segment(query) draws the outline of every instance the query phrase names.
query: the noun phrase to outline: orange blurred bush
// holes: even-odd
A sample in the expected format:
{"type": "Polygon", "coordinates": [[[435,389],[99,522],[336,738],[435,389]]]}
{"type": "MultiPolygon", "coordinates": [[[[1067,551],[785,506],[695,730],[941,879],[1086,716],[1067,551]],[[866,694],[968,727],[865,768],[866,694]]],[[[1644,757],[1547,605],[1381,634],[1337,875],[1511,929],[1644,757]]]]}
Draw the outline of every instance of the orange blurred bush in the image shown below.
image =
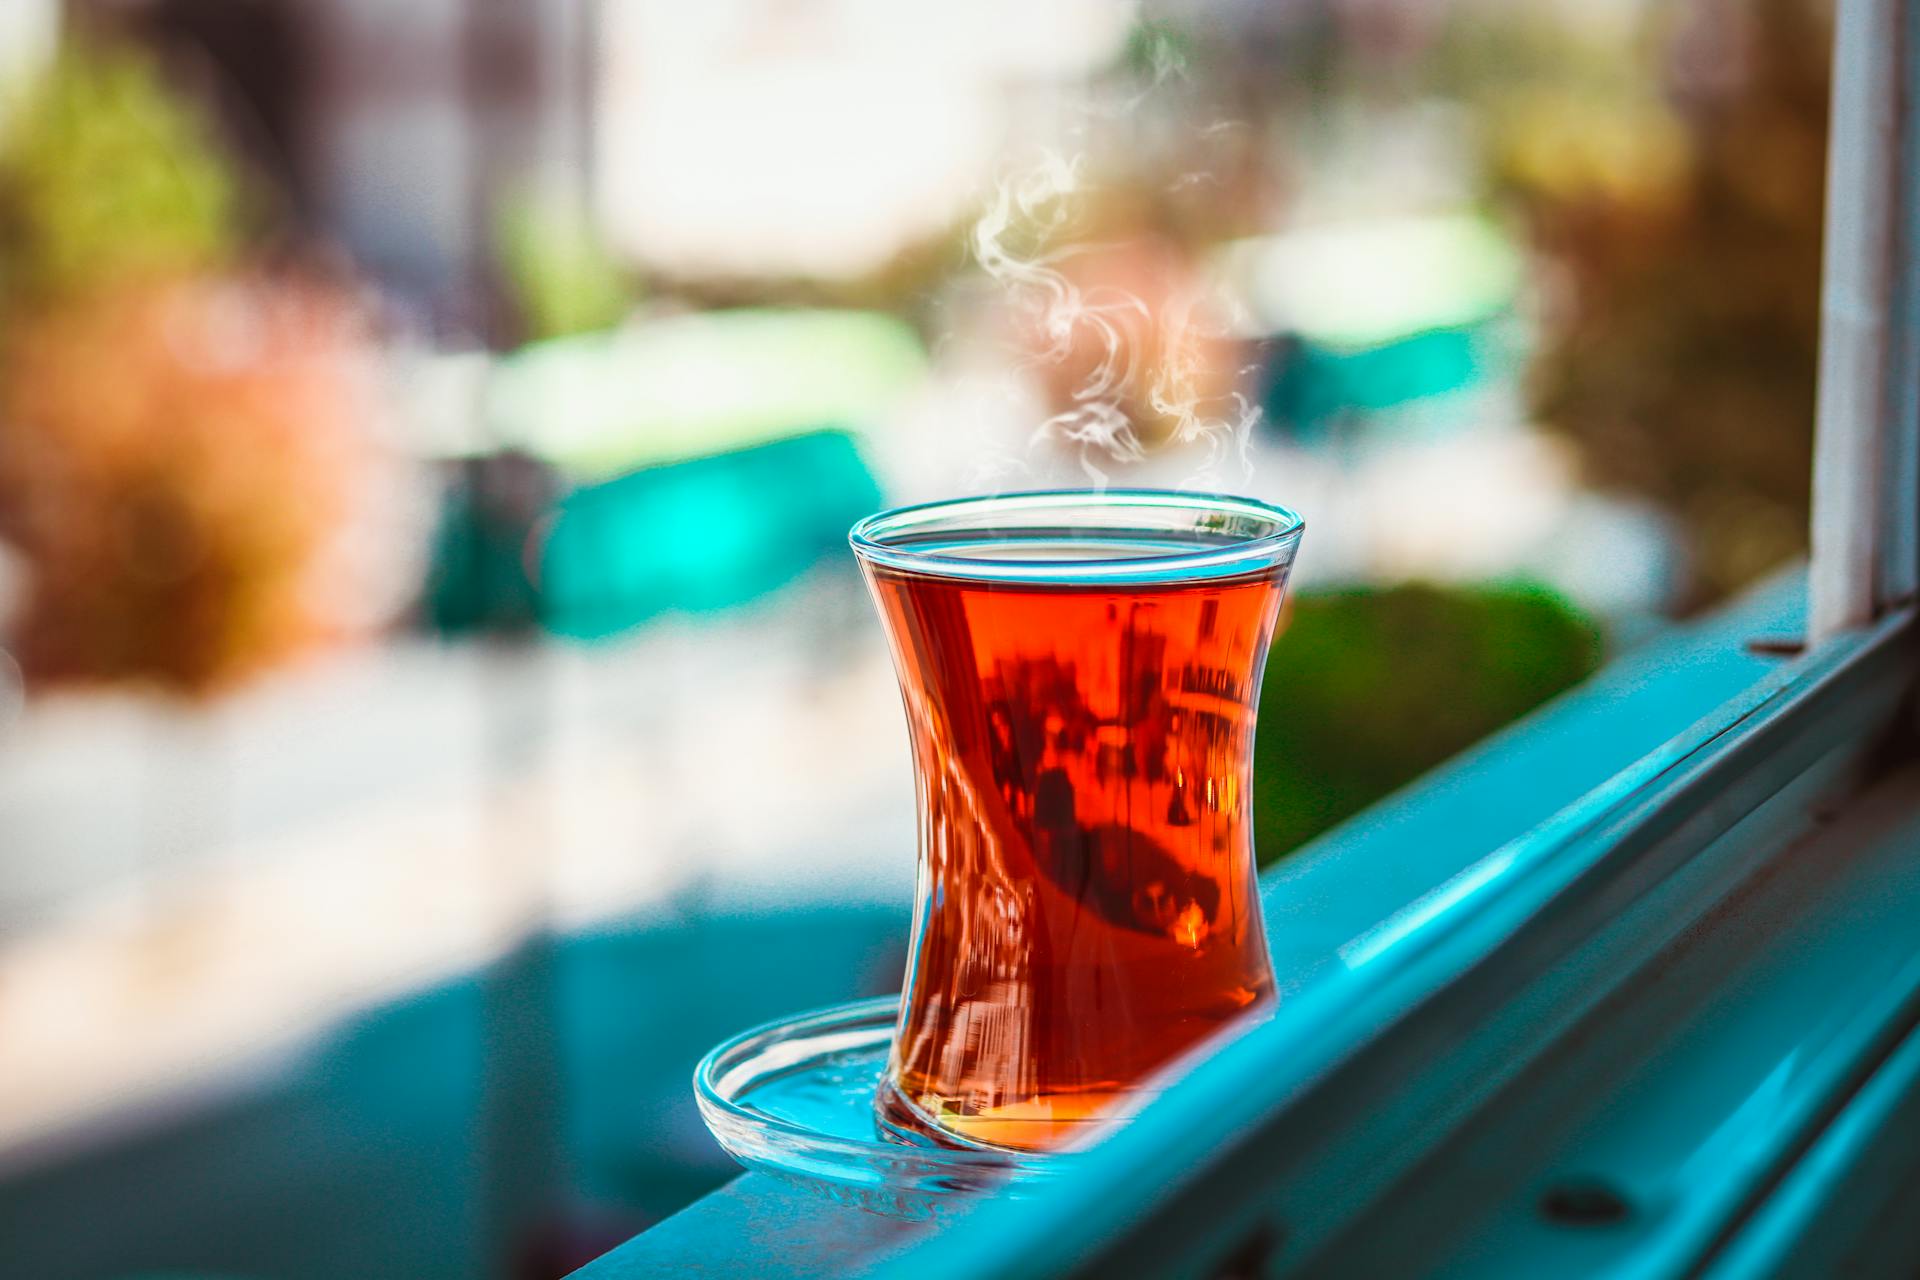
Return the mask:
{"type": "Polygon", "coordinates": [[[13,318],[0,338],[0,531],[27,563],[29,581],[13,647],[31,679],[144,680],[190,694],[210,691],[341,631],[341,536],[377,455],[367,427],[372,407],[366,346],[355,312],[340,294],[316,284],[258,277],[181,277],[122,284],[62,299],[13,318]]]}

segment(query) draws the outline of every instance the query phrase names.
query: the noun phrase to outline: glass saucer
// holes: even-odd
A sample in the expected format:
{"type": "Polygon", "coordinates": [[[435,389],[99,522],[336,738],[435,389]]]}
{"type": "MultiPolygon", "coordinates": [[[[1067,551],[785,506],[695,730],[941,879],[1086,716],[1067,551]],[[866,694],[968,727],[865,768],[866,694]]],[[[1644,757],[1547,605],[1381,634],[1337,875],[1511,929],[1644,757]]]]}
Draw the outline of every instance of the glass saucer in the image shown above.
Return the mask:
{"type": "Polygon", "coordinates": [[[949,1147],[879,1126],[874,1104],[900,1007],[897,996],[835,1006],[760,1026],[717,1045],[696,1067],[694,1082],[698,1107],[718,1143],[745,1167],[798,1181],[836,1201],[886,1215],[909,1218],[939,1217],[967,1197],[987,1193],[1018,1196],[1057,1173],[1075,1157],[1061,1153],[1038,1154],[981,1147],[949,1147]]]}

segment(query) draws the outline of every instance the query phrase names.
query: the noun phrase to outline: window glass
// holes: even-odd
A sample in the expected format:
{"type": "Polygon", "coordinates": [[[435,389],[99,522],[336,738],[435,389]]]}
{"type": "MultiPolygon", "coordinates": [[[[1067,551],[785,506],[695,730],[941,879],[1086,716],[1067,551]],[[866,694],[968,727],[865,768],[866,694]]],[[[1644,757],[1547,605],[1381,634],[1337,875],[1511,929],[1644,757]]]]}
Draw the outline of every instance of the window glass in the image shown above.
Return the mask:
{"type": "Polygon", "coordinates": [[[1829,48],[1827,7],[1813,1],[1122,0],[944,5],[845,0],[540,4],[8,0],[0,36],[0,1226],[51,1270],[195,1264],[267,1272],[322,1250],[307,1172],[326,1164],[364,1196],[352,1228],[396,1274],[469,1274],[487,1251],[535,1252],[554,1276],[732,1176],[695,1115],[687,1071],[712,1042],[765,1018],[899,987],[915,885],[916,800],[895,673],[845,534],[876,509],[952,496],[1089,485],[1210,490],[1284,504],[1308,522],[1261,693],[1251,816],[1281,986],[1364,959],[1372,929],[1773,669],[1802,624],[1829,48]],[[137,1221],[93,1239],[90,1188],[144,1169],[183,1223],[257,1211],[261,1238],[183,1260],[137,1221]],[[475,1170],[506,1161],[542,1189],[512,1240],[474,1239],[475,1170]],[[497,1160],[474,1116],[516,1116],[497,1160]]]}

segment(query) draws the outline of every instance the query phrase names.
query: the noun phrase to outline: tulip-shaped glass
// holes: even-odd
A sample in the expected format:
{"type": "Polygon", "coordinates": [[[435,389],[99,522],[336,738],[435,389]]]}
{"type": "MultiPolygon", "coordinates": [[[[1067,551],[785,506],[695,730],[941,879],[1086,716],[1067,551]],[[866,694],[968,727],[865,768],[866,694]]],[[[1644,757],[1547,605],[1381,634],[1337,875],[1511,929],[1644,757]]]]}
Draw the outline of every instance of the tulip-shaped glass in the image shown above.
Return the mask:
{"type": "Polygon", "coordinates": [[[919,877],[905,988],[893,1049],[876,1104],[882,1124],[903,1137],[1031,1151],[1057,1150],[1141,1103],[1156,1072],[1209,1036],[1270,1004],[1275,990],[1258,902],[1250,809],[1252,749],[1261,673],[1303,524],[1293,513],[1244,498],[1140,490],[1037,493],[944,502],[883,513],[859,523],[851,534],[894,654],[910,732],[919,806],[919,877]]]}

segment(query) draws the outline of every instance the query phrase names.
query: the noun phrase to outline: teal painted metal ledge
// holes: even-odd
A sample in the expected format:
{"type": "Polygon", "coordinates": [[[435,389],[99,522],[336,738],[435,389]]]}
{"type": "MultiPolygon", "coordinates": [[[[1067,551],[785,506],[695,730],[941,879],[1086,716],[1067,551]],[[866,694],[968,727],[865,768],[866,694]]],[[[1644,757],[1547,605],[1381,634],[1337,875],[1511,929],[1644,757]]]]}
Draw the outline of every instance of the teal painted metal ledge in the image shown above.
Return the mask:
{"type": "MultiPolygon", "coordinates": [[[[1437,1155],[1472,1127],[1493,1122],[1526,1098],[1518,1083],[1548,1068],[1567,1044],[1598,1046],[1625,1067],[1659,1028],[1606,1017],[1661,984],[1680,948],[1738,917],[1750,892],[1800,857],[1823,823],[1852,811],[1857,787],[1886,749],[1913,750],[1909,710],[1916,660],[1914,616],[1904,612],[1786,665],[1549,820],[1482,859],[1473,869],[1348,953],[1349,976],[1316,984],[1196,1065],[1131,1123],[1087,1155],[1079,1172],[1029,1203],[982,1201],[934,1247],[917,1248],[892,1275],[1155,1275],[1316,1275],[1351,1235],[1384,1231],[1400,1198],[1418,1191],[1423,1175],[1454,1182],[1475,1171],[1437,1155]]],[[[1748,1209],[1755,1187],[1709,1162],[1685,1196],[1687,1207],[1724,1232],[1748,1209]]],[[[1644,1274],[1689,1275],[1711,1255],[1712,1233],[1678,1264],[1644,1274]]],[[[1911,939],[1868,935],[1869,946],[1911,947],[1911,939]]]]}
{"type": "MultiPolygon", "coordinates": [[[[1686,729],[1781,668],[1783,659],[1754,651],[1748,642],[1796,636],[1804,618],[1804,578],[1793,572],[1711,619],[1671,631],[1620,658],[1588,682],[1281,862],[1263,879],[1263,895],[1282,991],[1298,993],[1338,980],[1477,885],[1468,868],[1622,773],[1686,729]]],[[[584,1280],[613,1280],[656,1274],[824,1275],[873,1268],[925,1241],[926,1227],[916,1232],[756,1174],[741,1178],[576,1274],[584,1280]]],[[[956,1274],[965,1273],[967,1220],[946,1227],[956,1274]]]]}

